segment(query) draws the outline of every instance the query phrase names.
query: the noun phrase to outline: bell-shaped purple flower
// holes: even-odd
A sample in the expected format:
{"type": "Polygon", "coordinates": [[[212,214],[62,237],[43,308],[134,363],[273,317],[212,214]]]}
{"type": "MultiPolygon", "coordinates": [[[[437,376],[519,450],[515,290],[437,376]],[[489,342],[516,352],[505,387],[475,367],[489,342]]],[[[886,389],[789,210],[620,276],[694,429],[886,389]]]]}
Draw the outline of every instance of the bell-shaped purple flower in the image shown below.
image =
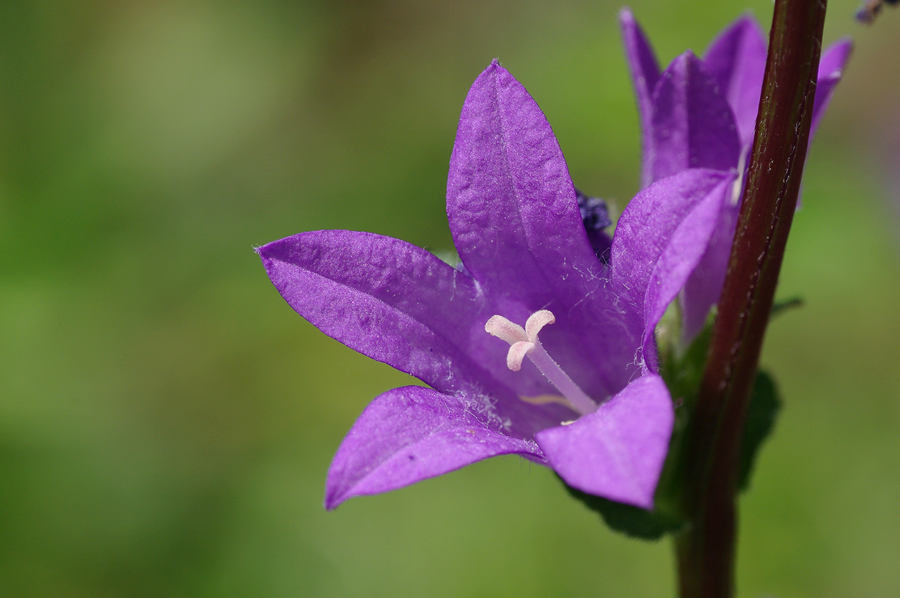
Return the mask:
{"type": "Polygon", "coordinates": [[[424,250],[396,239],[363,232],[321,231],[303,233],[268,244],[257,250],[271,279],[288,304],[320,330],[357,351],[414,376],[428,385],[396,388],[376,397],[360,416],[338,450],[327,476],[325,506],[332,509],[348,498],[392,490],[495,455],[516,454],[553,468],[572,488],[649,509],[667,450],[673,422],[673,404],[657,368],[654,327],[697,263],[718,220],[718,198],[731,184],[731,174],[701,169],[686,170],[648,187],[631,202],[619,221],[607,260],[599,260],[589,240],[562,152],[542,112],[523,87],[495,61],[475,81],[465,101],[450,164],[446,211],[461,265],[455,269],[424,250]]]}
{"type": "MultiPolygon", "coordinates": [[[[684,340],[690,340],[702,329],[710,309],[718,300],[723,285],[739,211],[743,177],[753,138],[767,56],[766,43],[762,30],[752,17],[744,15],[718,35],[701,59],[688,51],[678,57],[662,72],[649,42],[630,11],[624,8],[620,14],[620,24],[636,95],[642,131],[642,187],[688,168],[707,168],[731,172],[734,184],[732,189],[722,195],[719,222],[699,265],[689,278],[680,298],[684,340]]],[[[826,109],[852,48],[850,40],[841,40],[825,51],[820,61],[811,133],[815,131],[826,109]]]]}

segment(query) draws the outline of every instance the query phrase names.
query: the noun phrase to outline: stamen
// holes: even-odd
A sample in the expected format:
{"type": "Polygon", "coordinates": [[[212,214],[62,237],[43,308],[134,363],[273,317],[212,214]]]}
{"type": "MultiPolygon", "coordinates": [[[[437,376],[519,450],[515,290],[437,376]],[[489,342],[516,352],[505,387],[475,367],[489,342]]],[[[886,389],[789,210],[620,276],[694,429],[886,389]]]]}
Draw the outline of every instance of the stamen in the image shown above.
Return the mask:
{"type": "MultiPolygon", "coordinates": [[[[529,316],[524,328],[499,315],[495,315],[489,319],[485,326],[485,331],[511,344],[507,357],[507,365],[511,371],[519,371],[523,360],[526,355],[563,396],[562,403],[583,415],[595,411],[597,406],[572,380],[549,355],[542,347],[538,334],[544,326],[555,322],[555,316],[548,310],[541,310],[529,316]]],[[[534,403],[534,399],[522,399],[534,403]]]]}
{"type": "Polygon", "coordinates": [[[560,404],[574,411],[578,410],[563,396],[546,394],[533,397],[519,396],[520,400],[533,405],[560,404]]]}

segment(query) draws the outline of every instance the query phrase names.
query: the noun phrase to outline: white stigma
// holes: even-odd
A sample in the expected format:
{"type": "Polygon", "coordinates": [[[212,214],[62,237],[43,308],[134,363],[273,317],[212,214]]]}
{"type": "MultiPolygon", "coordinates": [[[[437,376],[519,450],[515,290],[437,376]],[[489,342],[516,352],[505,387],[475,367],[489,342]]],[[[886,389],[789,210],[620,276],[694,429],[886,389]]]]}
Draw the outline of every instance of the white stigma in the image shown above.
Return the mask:
{"type": "Polygon", "coordinates": [[[485,325],[485,331],[509,343],[510,347],[507,356],[507,367],[513,371],[519,371],[526,355],[563,396],[555,400],[543,397],[536,400],[522,399],[537,404],[552,402],[561,402],[582,415],[595,411],[597,406],[574,382],[549,355],[543,348],[538,336],[543,327],[556,321],[554,314],[548,310],[541,310],[532,314],[527,320],[524,328],[499,315],[492,316],[485,325]]]}

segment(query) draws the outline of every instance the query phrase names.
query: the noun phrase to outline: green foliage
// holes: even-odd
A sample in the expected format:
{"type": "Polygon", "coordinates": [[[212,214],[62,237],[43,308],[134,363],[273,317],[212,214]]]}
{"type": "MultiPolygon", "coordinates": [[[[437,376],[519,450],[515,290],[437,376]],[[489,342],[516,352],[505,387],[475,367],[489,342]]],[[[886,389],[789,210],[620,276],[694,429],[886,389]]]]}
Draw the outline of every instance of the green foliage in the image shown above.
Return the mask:
{"type": "Polygon", "coordinates": [[[760,448],[773,429],[781,404],[781,400],[775,382],[769,374],[761,370],[756,375],[747,414],[742,442],[739,470],[738,486],[741,493],[749,488],[751,474],[760,448]]]}
{"type": "MultiPolygon", "coordinates": [[[[690,432],[690,421],[694,408],[711,336],[712,316],[704,329],[683,353],[671,348],[663,353],[661,370],[675,404],[675,421],[669,450],[655,495],[655,509],[650,511],[584,493],[565,485],[568,493],[599,514],[610,528],[631,537],[647,540],[656,540],[669,533],[678,531],[685,522],[678,512],[684,477],[687,440],[690,432]]],[[[738,486],[741,493],[749,488],[751,473],[760,448],[773,429],[781,402],[774,380],[765,371],[758,371],[754,382],[743,435],[738,475],[738,486]]],[[[795,299],[782,303],[783,308],[796,307],[802,303],[795,299]]]]}
{"type": "MultiPolygon", "coordinates": [[[[682,354],[671,348],[662,357],[662,373],[676,406],[676,421],[668,457],[661,481],[661,489],[665,495],[677,495],[680,474],[683,470],[683,448],[691,415],[694,408],[711,336],[713,314],[704,329],[682,354]]],[[[772,431],[781,405],[780,397],[773,377],[760,369],[755,378],[744,428],[738,476],[738,486],[741,493],[749,488],[750,478],[757,455],[764,441],[772,431]]],[[[776,303],[772,311],[773,316],[803,305],[802,298],[792,298],[776,303]]]]}
{"type": "Polygon", "coordinates": [[[797,296],[782,300],[776,300],[773,305],[770,314],[770,319],[782,314],[793,309],[803,307],[804,301],[802,297],[797,296]]]}
{"type": "Polygon", "coordinates": [[[609,500],[582,492],[569,486],[560,479],[570,495],[579,500],[590,509],[600,514],[606,524],[612,529],[631,537],[646,540],[658,540],[667,533],[676,531],[683,525],[681,520],[658,510],[650,511],[633,506],[609,500]]]}

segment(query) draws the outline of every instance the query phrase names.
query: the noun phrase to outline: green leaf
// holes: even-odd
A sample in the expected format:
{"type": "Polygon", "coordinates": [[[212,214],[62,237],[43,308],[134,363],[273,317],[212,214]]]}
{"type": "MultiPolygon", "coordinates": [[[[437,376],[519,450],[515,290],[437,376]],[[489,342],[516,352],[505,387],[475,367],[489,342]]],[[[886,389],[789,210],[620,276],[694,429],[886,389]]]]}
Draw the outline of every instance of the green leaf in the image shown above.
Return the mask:
{"type": "Polygon", "coordinates": [[[773,318],[787,311],[797,308],[803,307],[804,302],[803,298],[798,296],[783,300],[779,300],[775,301],[771,309],[770,318],[773,318]]]}
{"type": "Polygon", "coordinates": [[[741,492],[746,491],[749,487],[751,475],[758,452],[764,441],[771,433],[781,406],[781,400],[774,379],[761,369],[756,376],[749,405],[742,442],[738,486],[741,492]]]}
{"type": "MultiPolygon", "coordinates": [[[[661,496],[668,502],[681,491],[680,486],[685,469],[685,445],[691,432],[690,424],[710,342],[713,319],[711,316],[705,328],[685,351],[680,353],[672,349],[662,355],[662,373],[676,406],[676,418],[670,448],[657,492],[657,497],[661,496]]],[[[758,453],[763,443],[773,430],[781,404],[779,393],[772,377],[760,369],[755,376],[743,435],[738,475],[738,487],[742,493],[749,488],[752,471],[758,453]]],[[[779,302],[773,309],[773,316],[803,305],[802,298],[792,298],[779,302]]]]}
{"type": "Polygon", "coordinates": [[[582,492],[569,486],[560,477],[561,481],[571,496],[582,502],[585,506],[599,514],[610,528],[631,537],[646,540],[657,540],[667,533],[677,531],[683,523],[678,519],[657,511],[649,511],[630,505],[620,503],[582,492]]]}
{"type": "MultiPolygon", "coordinates": [[[[686,446],[691,429],[690,422],[696,402],[696,395],[703,372],[711,334],[710,324],[687,348],[680,352],[671,349],[662,353],[662,373],[675,403],[675,422],[669,450],[655,495],[656,509],[651,511],[584,493],[567,485],[560,479],[570,495],[598,514],[611,529],[631,537],[646,540],[657,540],[666,534],[680,531],[685,521],[678,516],[686,466],[686,446]]],[[[748,490],[755,460],[763,443],[773,430],[781,402],[775,383],[767,373],[760,370],[756,375],[749,405],[742,442],[737,484],[741,492],[748,490]]],[[[799,305],[799,300],[789,300],[784,307],[793,307],[799,305]]]]}
{"type": "Polygon", "coordinates": [[[703,373],[711,339],[714,314],[711,313],[704,328],[693,340],[688,347],[682,348],[672,345],[660,349],[661,365],[660,371],[674,400],[686,402],[691,409],[695,402],[697,392],[703,373]]]}

